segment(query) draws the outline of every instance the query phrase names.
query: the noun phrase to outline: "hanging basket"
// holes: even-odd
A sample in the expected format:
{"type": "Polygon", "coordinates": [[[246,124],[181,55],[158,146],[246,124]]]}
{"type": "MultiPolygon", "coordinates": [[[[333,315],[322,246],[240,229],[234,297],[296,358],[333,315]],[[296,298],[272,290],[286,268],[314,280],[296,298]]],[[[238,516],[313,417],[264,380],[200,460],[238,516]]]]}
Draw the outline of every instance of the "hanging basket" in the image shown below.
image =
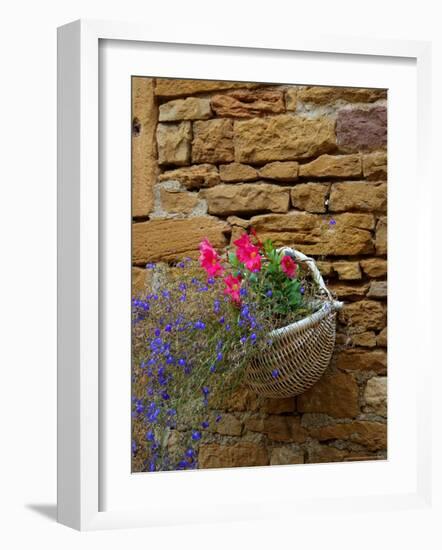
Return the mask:
{"type": "Polygon", "coordinates": [[[299,263],[307,264],[313,279],[317,284],[324,299],[319,309],[311,315],[287,326],[273,330],[269,335],[273,345],[252,359],[247,369],[245,381],[247,386],[257,394],[264,397],[283,398],[299,395],[311,387],[322,375],[329,364],[335,344],[336,326],[336,312],[343,307],[342,302],[334,301],[313,259],[291,248],[282,248],[281,250],[299,263]]]}

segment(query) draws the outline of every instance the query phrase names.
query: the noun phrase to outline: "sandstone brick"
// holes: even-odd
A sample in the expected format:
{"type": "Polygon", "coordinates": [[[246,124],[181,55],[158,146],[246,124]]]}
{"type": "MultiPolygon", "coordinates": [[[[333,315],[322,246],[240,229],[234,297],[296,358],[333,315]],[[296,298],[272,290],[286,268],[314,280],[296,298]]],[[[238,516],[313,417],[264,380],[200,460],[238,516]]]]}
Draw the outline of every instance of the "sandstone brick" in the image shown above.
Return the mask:
{"type": "Polygon", "coordinates": [[[368,151],[386,146],[387,142],[387,112],[385,107],[378,106],[369,110],[355,109],[350,110],[344,109],[338,112],[336,123],[336,129],[337,143],[341,151],[345,152],[368,151]]]}
{"type": "Polygon", "coordinates": [[[156,133],[158,148],[158,161],[160,165],[176,165],[180,166],[189,164],[190,160],[190,146],[192,134],[190,122],[185,121],[178,124],[158,124],[156,133]]]}
{"type": "Polygon", "coordinates": [[[289,447],[281,447],[272,449],[270,459],[270,465],[283,465],[300,464],[304,463],[304,453],[302,450],[287,448],[289,447]]]}
{"type": "Polygon", "coordinates": [[[344,212],[350,210],[354,210],[371,212],[373,211],[386,212],[387,206],[387,187],[385,183],[357,182],[344,182],[340,183],[335,183],[331,186],[331,190],[329,202],[329,212],[344,212]]]}
{"type": "Polygon", "coordinates": [[[323,463],[340,462],[344,460],[346,456],[348,456],[348,451],[343,450],[328,446],[329,445],[321,445],[318,443],[310,446],[308,450],[308,463],[323,463]]]}
{"type": "Polygon", "coordinates": [[[387,153],[383,151],[380,151],[362,155],[362,160],[363,174],[365,178],[379,180],[385,180],[387,177],[387,153]]]}
{"type": "Polygon", "coordinates": [[[272,415],[264,417],[250,417],[245,422],[245,429],[266,434],[269,439],[273,441],[303,443],[306,439],[306,434],[305,430],[301,425],[301,421],[299,417],[287,416],[272,415]]]}
{"type": "Polygon", "coordinates": [[[298,163],[295,161],[287,161],[285,162],[277,161],[264,165],[259,171],[259,175],[263,178],[271,179],[279,181],[286,182],[295,181],[298,177],[298,163]]]}
{"type": "Polygon", "coordinates": [[[336,295],[338,299],[343,300],[355,300],[363,298],[366,294],[369,287],[369,283],[357,284],[329,283],[328,288],[336,295]]]}
{"type": "Polygon", "coordinates": [[[243,441],[233,444],[221,444],[213,443],[200,445],[198,460],[200,468],[224,468],[254,466],[263,466],[269,464],[269,455],[267,449],[260,445],[250,442],[243,441]]]}
{"type": "Polygon", "coordinates": [[[285,95],[286,110],[289,111],[296,111],[297,105],[297,87],[287,88],[285,95]]]}
{"type": "Polygon", "coordinates": [[[308,431],[312,437],[321,441],[340,440],[350,441],[364,446],[369,450],[375,451],[376,450],[385,449],[387,445],[387,425],[381,422],[361,421],[355,421],[348,423],[341,423],[318,428],[312,428],[308,431]]]}
{"type": "Polygon", "coordinates": [[[187,120],[204,120],[210,118],[211,115],[210,100],[206,98],[189,97],[185,99],[179,99],[170,101],[159,106],[159,121],[161,122],[187,120]]]}
{"type": "Polygon", "coordinates": [[[367,381],[364,396],[365,401],[368,411],[373,412],[378,415],[386,417],[387,415],[387,377],[373,377],[367,381]]]}
{"type": "Polygon", "coordinates": [[[388,340],[387,337],[387,327],[386,327],[378,334],[377,339],[377,345],[383,347],[387,347],[388,340]]]}
{"type": "Polygon", "coordinates": [[[352,103],[370,103],[387,97],[386,90],[363,88],[340,87],[336,86],[331,87],[323,86],[306,86],[300,88],[298,94],[298,99],[304,103],[312,103],[321,105],[333,103],[339,100],[352,103]]]}
{"type": "Polygon", "coordinates": [[[365,274],[371,277],[382,277],[387,275],[387,261],[383,259],[379,258],[370,258],[361,260],[360,264],[365,274]]]}
{"type": "Polygon", "coordinates": [[[261,403],[259,409],[262,413],[275,414],[290,413],[295,411],[295,398],[264,398],[261,403]]]}
{"type": "Polygon", "coordinates": [[[299,177],[316,177],[320,178],[339,177],[358,177],[362,175],[362,165],[360,155],[356,154],[348,155],[322,155],[316,159],[308,163],[299,165],[299,177]]]}
{"type": "Polygon", "coordinates": [[[192,144],[192,161],[195,163],[226,163],[234,160],[233,133],[233,124],[231,119],[214,119],[205,121],[196,121],[193,125],[193,130],[194,138],[192,144]]]}
{"type": "Polygon", "coordinates": [[[361,332],[365,330],[379,330],[385,327],[386,321],[386,310],[385,305],[373,300],[362,300],[351,304],[347,304],[339,313],[339,320],[342,322],[351,326],[354,332],[361,332]]]}
{"type": "Polygon", "coordinates": [[[167,181],[177,181],[189,189],[197,189],[201,188],[212,187],[220,182],[220,177],[216,166],[209,164],[200,164],[166,171],[159,175],[158,179],[160,182],[167,181]]]}
{"type": "Polygon", "coordinates": [[[357,383],[351,375],[342,372],[325,374],[312,388],[297,397],[297,408],[299,412],[306,412],[323,413],[336,418],[355,417],[359,412],[359,391],[357,383]]]}
{"type": "Polygon", "coordinates": [[[226,81],[206,80],[184,79],[156,78],[155,94],[163,98],[172,98],[186,96],[201,93],[218,91],[232,89],[249,89],[258,87],[261,84],[251,83],[246,83],[226,81]]]}
{"type": "Polygon", "coordinates": [[[378,349],[369,350],[357,348],[352,348],[336,353],[336,367],[343,370],[355,371],[359,370],[364,371],[372,371],[380,373],[385,373],[387,369],[387,355],[384,350],[378,349]]]}
{"type": "Polygon", "coordinates": [[[378,221],[376,225],[376,242],[375,240],[376,253],[379,255],[383,255],[387,254],[387,217],[381,217],[378,221]]]}
{"type": "Polygon", "coordinates": [[[348,213],[333,216],[334,225],[329,224],[330,218],[305,212],[290,212],[285,215],[271,214],[255,216],[250,219],[249,225],[254,227],[262,240],[270,238],[276,246],[289,245],[307,254],[331,256],[365,254],[373,252],[373,245],[371,231],[374,227],[374,219],[372,215],[348,213]]]}
{"type": "Polygon", "coordinates": [[[328,277],[333,275],[334,273],[333,266],[332,262],[320,260],[319,259],[316,263],[316,264],[323,277],[328,277]]]}
{"type": "Polygon", "coordinates": [[[220,185],[200,192],[201,197],[207,200],[209,213],[212,214],[225,216],[233,214],[249,213],[253,213],[261,211],[280,212],[287,212],[289,205],[289,190],[273,185],[259,182],[255,184],[231,185],[220,185]]]}
{"type": "Polygon", "coordinates": [[[333,263],[333,270],[337,273],[340,280],[360,280],[362,277],[360,266],[358,261],[340,261],[333,263]]]}
{"type": "Polygon", "coordinates": [[[165,220],[155,220],[134,224],[132,228],[132,256],[134,265],[143,265],[151,261],[155,262],[160,260],[169,261],[178,260],[187,256],[194,257],[198,256],[198,246],[206,236],[215,248],[222,248],[228,243],[225,234],[229,229],[228,224],[215,218],[203,216],[187,219],[165,220]]]}
{"type": "Polygon", "coordinates": [[[291,202],[294,207],[298,209],[313,213],[326,213],[326,203],[329,187],[327,184],[315,183],[307,183],[305,184],[299,184],[292,188],[291,193],[291,202]]]}
{"type": "Polygon", "coordinates": [[[369,331],[361,333],[352,335],[351,337],[352,343],[356,346],[367,347],[371,348],[376,346],[376,334],[372,331],[369,331]]]}
{"type": "Polygon", "coordinates": [[[210,394],[209,399],[209,407],[217,409],[222,409],[235,412],[242,412],[249,411],[253,412],[259,410],[260,401],[256,394],[245,387],[240,387],[227,397],[223,395],[210,394]]]}
{"type": "Polygon", "coordinates": [[[198,205],[198,196],[193,193],[164,189],[160,189],[160,195],[161,205],[162,209],[170,213],[179,213],[188,214],[198,205]]]}
{"type": "Polygon", "coordinates": [[[136,296],[137,295],[142,294],[148,290],[152,280],[152,271],[142,268],[132,267],[132,295],[136,296]]]}
{"type": "Polygon", "coordinates": [[[141,78],[137,77],[132,79],[132,108],[133,118],[132,145],[132,215],[136,217],[147,216],[153,208],[153,187],[156,182],[158,167],[156,156],[156,140],[155,136],[157,120],[157,111],[154,93],[154,80],[150,78],[141,78]]]}
{"type": "Polygon", "coordinates": [[[334,121],[326,117],[310,118],[292,115],[276,115],[274,116],[234,122],[235,159],[239,162],[252,163],[262,163],[280,160],[294,160],[311,157],[319,154],[333,151],[336,147],[336,140],[334,128],[334,121]]]}
{"type": "Polygon", "coordinates": [[[212,423],[216,432],[222,435],[236,436],[240,436],[242,432],[243,425],[241,421],[236,418],[233,414],[225,413],[221,415],[221,418],[218,422],[212,423]]]}
{"type": "Polygon", "coordinates": [[[226,183],[241,182],[253,181],[258,179],[259,175],[257,170],[251,166],[244,164],[233,162],[233,163],[221,165],[219,167],[219,172],[221,180],[226,183]]]}
{"type": "Polygon", "coordinates": [[[387,296],[387,281],[373,281],[370,283],[370,287],[367,296],[370,298],[386,298],[387,296]]]}
{"type": "Polygon", "coordinates": [[[218,116],[225,117],[236,117],[247,118],[257,116],[264,114],[275,114],[284,112],[285,108],[282,91],[276,90],[267,90],[235,90],[213,96],[211,101],[212,109],[218,116]]]}

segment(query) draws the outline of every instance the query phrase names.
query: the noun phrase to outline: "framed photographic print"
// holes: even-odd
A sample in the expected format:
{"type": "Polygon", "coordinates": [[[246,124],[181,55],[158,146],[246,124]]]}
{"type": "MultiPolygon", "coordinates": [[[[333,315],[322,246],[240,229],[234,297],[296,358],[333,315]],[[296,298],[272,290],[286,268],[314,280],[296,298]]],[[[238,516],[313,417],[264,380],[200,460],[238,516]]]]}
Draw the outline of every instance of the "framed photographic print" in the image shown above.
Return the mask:
{"type": "Polygon", "coordinates": [[[426,414],[425,377],[416,382],[414,366],[421,360],[426,326],[424,284],[415,291],[417,298],[407,302],[408,313],[423,320],[417,329],[400,315],[411,249],[421,282],[428,280],[416,225],[425,232],[425,185],[409,194],[417,173],[426,178],[421,144],[427,139],[427,45],[423,43],[345,40],[287,40],[265,48],[259,40],[212,45],[190,44],[185,38],[172,42],[136,25],[81,21],[59,28],[59,521],[79,530],[281,516],[277,503],[289,503],[290,512],[333,505],[370,507],[423,506],[429,497],[431,472],[426,461],[429,436],[422,421],[426,414]],[[417,212],[413,228],[406,220],[409,208],[417,212]],[[417,342],[405,350],[402,341],[417,342]]]}

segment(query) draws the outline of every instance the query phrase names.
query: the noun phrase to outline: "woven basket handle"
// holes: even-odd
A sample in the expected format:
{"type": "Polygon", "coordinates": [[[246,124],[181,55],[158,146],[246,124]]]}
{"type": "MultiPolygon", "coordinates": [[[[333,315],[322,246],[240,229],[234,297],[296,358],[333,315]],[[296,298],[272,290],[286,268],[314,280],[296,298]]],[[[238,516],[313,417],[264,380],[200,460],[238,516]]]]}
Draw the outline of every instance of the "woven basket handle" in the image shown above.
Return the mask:
{"type": "Polygon", "coordinates": [[[311,272],[313,279],[319,287],[326,295],[333,302],[333,298],[330,292],[326,286],[322,276],[313,259],[296,250],[289,247],[282,247],[278,249],[278,250],[291,257],[299,262],[307,264],[311,272]]]}

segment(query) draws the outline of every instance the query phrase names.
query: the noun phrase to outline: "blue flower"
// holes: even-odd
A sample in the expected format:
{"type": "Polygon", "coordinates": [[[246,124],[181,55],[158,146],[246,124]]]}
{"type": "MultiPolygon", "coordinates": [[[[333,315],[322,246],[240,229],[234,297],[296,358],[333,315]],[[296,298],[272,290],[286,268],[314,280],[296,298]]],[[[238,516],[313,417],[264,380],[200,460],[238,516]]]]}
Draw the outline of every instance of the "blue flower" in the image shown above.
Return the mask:
{"type": "Polygon", "coordinates": [[[303,294],[305,293],[305,288],[303,287],[300,288],[300,293],[303,294]]]}
{"type": "Polygon", "coordinates": [[[334,226],[336,224],[336,220],[332,219],[329,221],[329,225],[334,226]]]}
{"type": "Polygon", "coordinates": [[[185,283],[181,282],[179,285],[179,290],[184,291],[186,290],[187,286],[185,283]]]}
{"type": "Polygon", "coordinates": [[[245,344],[247,340],[247,337],[244,336],[240,338],[240,340],[241,344],[245,344]]]}
{"type": "Polygon", "coordinates": [[[155,263],[147,263],[146,266],[147,269],[154,269],[155,267],[155,263]]]}
{"type": "Polygon", "coordinates": [[[274,369],[272,372],[272,377],[276,379],[279,375],[279,371],[278,369],[274,369]]]}
{"type": "Polygon", "coordinates": [[[132,454],[133,455],[135,455],[137,450],[137,445],[135,441],[136,440],[132,440],[131,446],[132,454]]]}
{"type": "Polygon", "coordinates": [[[203,394],[206,396],[210,393],[210,389],[206,386],[205,385],[202,389],[203,394]]]}
{"type": "Polygon", "coordinates": [[[162,398],[165,400],[169,400],[170,398],[169,394],[165,391],[164,390],[161,394],[162,398]]]}
{"type": "Polygon", "coordinates": [[[183,268],[185,267],[185,263],[182,261],[177,264],[177,265],[179,268],[183,268]]]}
{"type": "Polygon", "coordinates": [[[204,322],[200,320],[199,319],[196,323],[195,321],[194,327],[195,329],[199,329],[201,330],[205,329],[206,326],[204,322]]]}
{"type": "Polygon", "coordinates": [[[216,360],[219,361],[221,361],[223,359],[223,355],[222,352],[218,352],[216,360]]]}
{"type": "Polygon", "coordinates": [[[186,364],[186,362],[184,358],[180,358],[178,361],[178,365],[181,366],[185,366],[186,364]]]}
{"type": "Polygon", "coordinates": [[[156,328],[154,332],[155,336],[158,337],[159,337],[161,333],[160,329],[156,328]]]}
{"type": "Polygon", "coordinates": [[[203,428],[205,429],[209,427],[209,422],[205,421],[204,420],[201,424],[202,428],[203,428]]]}
{"type": "Polygon", "coordinates": [[[255,333],[252,333],[250,336],[251,341],[254,342],[256,341],[257,337],[255,333]]]}
{"type": "Polygon", "coordinates": [[[215,314],[219,313],[220,309],[220,301],[218,300],[214,300],[214,305],[213,310],[215,314]]]}
{"type": "Polygon", "coordinates": [[[272,298],[273,294],[272,290],[268,290],[266,293],[266,296],[270,298],[271,296],[272,298]]]}
{"type": "Polygon", "coordinates": [[[194,449],[190,448],[188,448],[185,452],[185,456],[189,458],[191,458],[195,457],[195,453],[194,449]]]}
{"type": "Polygon", "coordinates": [[[246,288],[242,287],[244,288],[241,288],[239,294],[243,297],[247,296],[248,293],[246,288]]]}
{"type": "Polygon", "coordinates": [[[224,316],[222,316],[219,320],[220,323],[223,324],[224,324],[225,320],[224,316]]]}
{"type": "Polygon", "coordinates": [[[208,278],[208,284],[213,285],[215,283],[215,279],[213,277],[209,277],[211,278],[208,278]]]}
{"type": "Polygon", "coordinates": [[[149,463],[148,469],[150,473],[151,472],[152,472],[156,470],[156,466],[155,459],[152,459],[149,463]]]}
{"type": "Polygon", "coordinates": [[[150,430],[146,433],[146,439],[149,441],[155,441],[155,437],[153,432],[154,431],[150,430]]]}
{"type": "Polygon", "coordinates": [[[218,415],[215,420],[217,423],[222,419],[222,416],[220,415],[218,415]]]}
{"type": "Polygon", "coordinates": [[[216,367],[213,363],[213,365],[211,365],[210,369],[209,369],[211,373],[214,373],[216,371],[216,367]]]}
{"type": "Polygon", "coordinates": [[[200,431],[193,431],[191,436],[192,440],[196,441],[200,440],[202,436],[200,431]]]}
{"type": "Polygon", "coordinates": [[[169,324],[168,323],[165,327],[165,331],[167,332],[171,332],[172,328],[173,327],[169,324]]]}

